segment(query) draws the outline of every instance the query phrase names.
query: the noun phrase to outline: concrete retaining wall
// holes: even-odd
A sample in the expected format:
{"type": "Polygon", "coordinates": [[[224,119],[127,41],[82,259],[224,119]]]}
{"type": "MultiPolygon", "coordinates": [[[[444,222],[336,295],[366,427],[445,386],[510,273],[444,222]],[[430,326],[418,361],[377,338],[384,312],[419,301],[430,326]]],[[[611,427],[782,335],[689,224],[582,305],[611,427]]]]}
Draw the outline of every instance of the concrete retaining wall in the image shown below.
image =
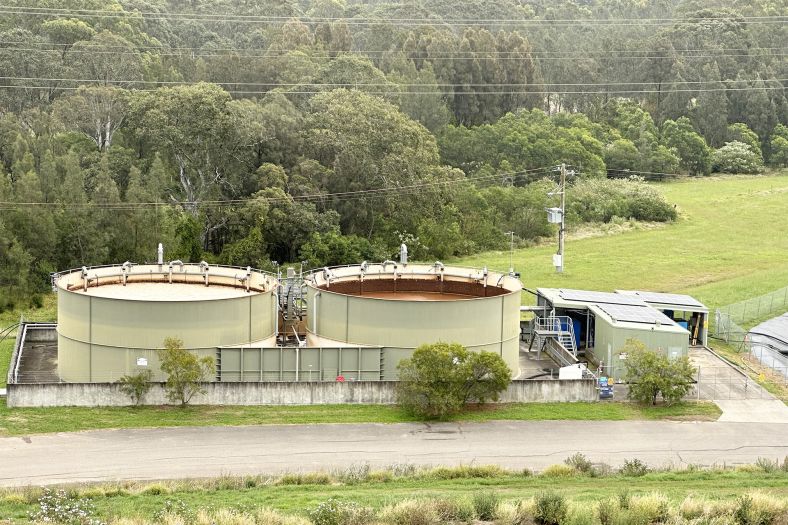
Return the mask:
{"type": "MultiPolygon", "coordinates": [[[[394,404],[396,381],[365,381],[361,382],[281,382],[209,383],[205,385],[206,393],[195,396],[190,403],[197,405],[285,405],[358,404],[394,404]]],[[[130,404],[130,398],[119,390],[119,385],[112,383],[54,383],[50,384],[8,384],[7,405],[11,407],[96,406],[126,406],[130,404]]],[[[593,380],[525,380],[513,382],[501,397],[501,402],[563,402],[596,401],[598,397],[593,380]]],[[[168,404],[162,384],[156,382],[144,399],[145,405],[161,405],[168,404]]]]}

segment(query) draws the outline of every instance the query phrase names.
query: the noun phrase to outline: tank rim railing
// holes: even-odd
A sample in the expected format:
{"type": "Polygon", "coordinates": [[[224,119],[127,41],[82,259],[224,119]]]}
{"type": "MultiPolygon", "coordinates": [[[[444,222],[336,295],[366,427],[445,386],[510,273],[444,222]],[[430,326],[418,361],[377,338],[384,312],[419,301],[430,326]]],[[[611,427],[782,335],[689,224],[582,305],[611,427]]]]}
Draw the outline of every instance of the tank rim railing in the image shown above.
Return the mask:
{"type": "Polygon", "coordinates": [[[500,274],[496,287],[505,289],[512,293],[521,291],[521,286],[517,286],[517,290],[512,290],[500,284],[506,277],[519,280],[518,278],[507,273],[489,270],[485,267],[480,268],[448,265],[442,267],[440,272],[435,272],[435,263],[417,263],[413,262],[405,264],[395,262],[392,270],[387,270],[387,266],[392,266],[392,261],[374,262],[367,262],[366,268],[355,276],[337,275],[332,271],[351,268],[361,268],[361,264],[350,264],[330,266],[312,269],[304,272],[304,279],[312,282],[315,286],[319,286],[316,277],[321,276],[325,277],[326,270],[332,272],[331,281],[339,281],[355,277],[360,278],[363,274],[363,279],[371,279],[381,276],[391,275],[398,279],[414,276],[419,277],[439,278],[452,277],[486,283],[491,275],[500,274]],[[424,271],[397,272],[397,268],[419,266],[424,267],[424,271]],[[453,269],[459,269],[466,270],[471,273],[461,273],[449,271],[453,269]],[[374,266],[381,267],[382,271],[376,272],[370,271],[374,266]]]}
{"type": "MultiPolygon", "coordinates": [[[[194,273],[182,272],[177,275],[190,275],[199,276],[207,281],[211,273],[203,269],[208,264],[203,261],[196,263],[182,263],[178,261],[165,262],[160,265],[156,263],[132,263],[128,261],[122,264],[113,264],[79,267],[50,274],[53,291],[57,292],[59,288],[57,283],[60,278],[75,273],[84,273],[94,270],[102,270],[110,268],[117,268],[118,272],[100,276],[102,278],[119,278],[118,282],[122,283],[132,277],[155,275],[161,275],[165,278],[169,278],[172,274],[170,267],[174,264],[183,267],[193,266],[199,270],[194,273]],[[160,266],[160,270],[156,272],[134,274],[132,269],[136,266],[160,266]]],[[[279,278],[277,274],[249,266],[239,266],[215,264],[210,264],[207,268],[217,268],[242,271],[244,275],[240,276],[212,274],[216,277],[238,280],[239,284],[231,286],[245,288],[250,292],[250,287],[256,291],[261,291],[249,286],[248,277],[249,272],[260,274],[271,279],[273,288],[278,286],[279,278]]],[[[227,286],[227,284],[214,282],[213,284],[220,286],[227,286]]]]}

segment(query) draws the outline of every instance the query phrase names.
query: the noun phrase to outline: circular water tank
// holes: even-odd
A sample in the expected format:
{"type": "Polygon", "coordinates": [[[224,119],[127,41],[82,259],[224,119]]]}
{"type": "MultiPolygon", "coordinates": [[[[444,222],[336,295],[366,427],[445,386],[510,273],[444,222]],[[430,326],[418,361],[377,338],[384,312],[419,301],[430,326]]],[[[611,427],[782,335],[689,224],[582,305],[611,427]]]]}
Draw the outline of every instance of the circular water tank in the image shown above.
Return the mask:
{"type": "Polygon", "coordinates": [[[406,265],[389,263],[328,269],[314,272],[307,281],[308,327],[307,345],[317,347],[381,347],[381,379],[397,379],[397,362],[410,356],[417,346],[441,341],[461,344],[472,351],[489,351],[501,355],[516,376],[519,369],[519,326],[522,284],[517,277],[475,269],[413,264],[406,265]]]}
{"type": "Polygon", "coordinates": [[[218,347],[237,346],[275,346],[276,316],[275,277],[252,269],[179,263],[158,265],[128,265],[81,269],[62,273],[56,277],[58,297],[58,371],[61,379],[68,382],[112,382],[124,375],[147,369],[154,373],[154,379],[164,379],[159,369],[157,350],[163,347],[165,337],[181,338],[184,347],[200,356],[216,357],[218,347]]]}

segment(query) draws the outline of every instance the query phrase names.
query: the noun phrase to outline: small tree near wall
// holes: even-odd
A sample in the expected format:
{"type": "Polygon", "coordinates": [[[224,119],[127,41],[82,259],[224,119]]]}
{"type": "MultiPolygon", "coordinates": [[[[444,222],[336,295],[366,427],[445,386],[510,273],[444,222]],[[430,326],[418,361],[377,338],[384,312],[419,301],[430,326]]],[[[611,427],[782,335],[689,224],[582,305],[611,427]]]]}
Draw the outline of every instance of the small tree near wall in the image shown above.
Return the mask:
{"type": "Polygon", "coordinates": [[[672,405],[681,400],[690,390],[694,380],[695,369],[686,356],[671,360],[666,355],[647,349],[641,341],[629,339],[623,350],[629,354],[625,364],[625,379],[629,384],[629,398],[642,403],[656,405],[660,396],[667,405],[672,405]]]}
{"type": "Polygon", "coordinates": [[[125,394],[130,396],[135,406],[138,406],[151,387],[152,373],[150,370],[141,370],[134,374],[122,376],[119,380],[120,386],[120,390],[125,394]]]}
{"type": "Polygon", "coordinates": [[[179,402],[182,407],[186,406],[194,395],[205,391],[201,384],[216,372],[213,358],[206,356],[201,359],[183,348],[183,341],[177,338],[166,338],[164,342],[164,349],[158,351],[161,369],[167,376],[165,387],[168,399],[174,402],[179,402]]]}
{"type": "Polygon", "coordinates": [[[469,402],[484,402],[488,400],[497,400],[499,395],[510,383],[511,371],[499,355],[488,352],[470,352],[459,344],[443,343],[418,346],[410,359],[402,360],[398,366],[400,381],[397,388],[397,398],[400,405],[414,414],[427,419],[442,418],[459,411],[469,402]]]}

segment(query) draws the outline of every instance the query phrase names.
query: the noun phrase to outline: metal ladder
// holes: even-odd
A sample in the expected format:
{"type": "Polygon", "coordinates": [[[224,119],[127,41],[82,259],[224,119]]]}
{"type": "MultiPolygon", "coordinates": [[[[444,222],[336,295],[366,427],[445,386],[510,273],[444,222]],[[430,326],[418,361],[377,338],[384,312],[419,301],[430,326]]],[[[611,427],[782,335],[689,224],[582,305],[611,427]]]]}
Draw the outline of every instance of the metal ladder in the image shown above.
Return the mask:
{"type": "Polygon", "coordinates": [[[535,327],[534,331],[537,348],[542,348],[548,339],[554,339],[567,351],[577,357],[577,348],[575,342],[575,337],[572,319],[566,316],[535,317],[535,327]]]}

